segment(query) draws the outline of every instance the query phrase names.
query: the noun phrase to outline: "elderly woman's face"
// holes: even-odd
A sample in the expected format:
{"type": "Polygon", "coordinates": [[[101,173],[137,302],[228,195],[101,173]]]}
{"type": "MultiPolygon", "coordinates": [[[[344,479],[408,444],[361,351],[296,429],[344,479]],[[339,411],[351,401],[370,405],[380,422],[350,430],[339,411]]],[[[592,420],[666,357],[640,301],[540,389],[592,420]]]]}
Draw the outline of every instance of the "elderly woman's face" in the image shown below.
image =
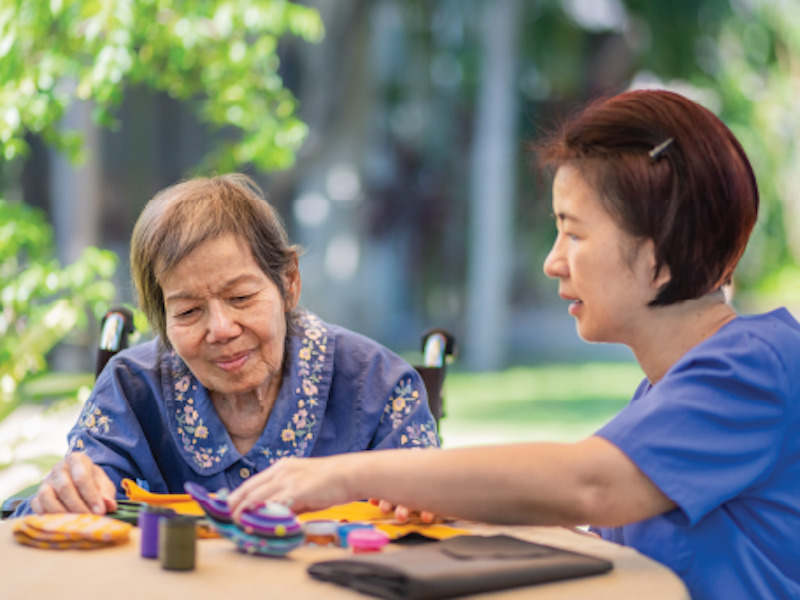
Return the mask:
{"type": "Polygon", "coordinates": [[[286,327],[285,312],[294,308],[299,298],[300,284],[298,270],[294,269],[286,281],[288,306],[276,285],[259,267],[245,242],[230,234],[203,243],[169,271],[163,274],[160,281],[165,303],[167,336],[174,349],[204,386],[215,392],[227,395],[248,393],[262,386],[268,387],[281,375],[286,327]]]}

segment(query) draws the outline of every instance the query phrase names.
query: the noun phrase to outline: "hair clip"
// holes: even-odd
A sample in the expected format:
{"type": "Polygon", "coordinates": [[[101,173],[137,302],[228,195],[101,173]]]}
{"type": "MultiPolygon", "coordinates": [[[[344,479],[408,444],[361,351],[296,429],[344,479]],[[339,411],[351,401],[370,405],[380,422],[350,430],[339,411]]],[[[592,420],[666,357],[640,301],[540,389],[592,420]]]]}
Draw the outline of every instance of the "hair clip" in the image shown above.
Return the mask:
{"type": "Polygon", "coordinates": [[[650,150],[648,154],[653,161],[658,160],[666,149],[671,145],[675,138],[669,137],[663,142],[657,145],[650,150]]]}

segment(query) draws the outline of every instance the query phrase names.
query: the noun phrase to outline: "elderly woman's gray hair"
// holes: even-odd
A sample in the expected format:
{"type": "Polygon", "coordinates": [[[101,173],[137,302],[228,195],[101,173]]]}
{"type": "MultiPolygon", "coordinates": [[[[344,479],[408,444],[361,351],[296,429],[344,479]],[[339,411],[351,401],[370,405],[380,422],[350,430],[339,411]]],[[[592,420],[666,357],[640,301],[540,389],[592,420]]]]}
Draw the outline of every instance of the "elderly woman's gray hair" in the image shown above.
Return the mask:
{"type": "Polygon", "coordinates": [[[176,265],[202,243],[232,233],[243,240],[250,249],[257,264],[276,285],[282,296],[286,299],[286,274],[294,267],[299,248],[290,244],[282,220],[265,198],[259,186],[248,176],[241,174],[229,174],[210,178],[198,178],[185,181],[162,190],[148,202],[137,221],[132,234],[130,253],[131,272],[141,308],[156,332],[167,346],[165,307],[159,278],[176,265]]]}

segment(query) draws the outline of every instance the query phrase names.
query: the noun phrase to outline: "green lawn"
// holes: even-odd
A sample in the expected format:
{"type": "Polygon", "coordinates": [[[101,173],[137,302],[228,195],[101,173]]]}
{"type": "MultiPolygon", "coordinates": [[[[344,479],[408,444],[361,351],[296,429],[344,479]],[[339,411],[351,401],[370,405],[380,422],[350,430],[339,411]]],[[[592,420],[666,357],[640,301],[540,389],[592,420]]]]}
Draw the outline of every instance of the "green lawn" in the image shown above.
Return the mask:
{"type": "Polygon", "coordinates": [[[445,446],[456,446],[478,443],[497,443],[547,439],[555,441],[572,441],[589,435],[604,423],[627,403],[643,375],[636,363],[588,363],[580,364],[519,367],[496,373],[462,373],[452,370],[447,375],[444,392],[445,415],[440,428],[445,446]]]}

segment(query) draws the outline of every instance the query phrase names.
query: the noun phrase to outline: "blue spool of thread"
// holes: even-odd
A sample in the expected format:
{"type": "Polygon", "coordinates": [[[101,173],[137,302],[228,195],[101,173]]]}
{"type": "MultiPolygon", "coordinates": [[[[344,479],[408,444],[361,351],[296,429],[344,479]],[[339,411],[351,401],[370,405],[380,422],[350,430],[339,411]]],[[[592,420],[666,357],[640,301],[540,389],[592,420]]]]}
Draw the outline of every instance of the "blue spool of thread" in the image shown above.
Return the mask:
{"type": "Polygon", "coordinates": [[[351,531],[359,529],[375,529],[373,524],[362,522],[347,522],[339,525],[337,531],[338,536],[341,548],[348,548],[347,537],[351,531]]]}
{"type": "Polygon", "coordinates": [[[175,511],[171,509],[155,506],[145,505],[138,517],[138,525],[141,531],[141,540],[140,553],[143,558],[158,558],[159,540],[159,523],[162,518],[167,518],[175,515],[175,511]]]}

